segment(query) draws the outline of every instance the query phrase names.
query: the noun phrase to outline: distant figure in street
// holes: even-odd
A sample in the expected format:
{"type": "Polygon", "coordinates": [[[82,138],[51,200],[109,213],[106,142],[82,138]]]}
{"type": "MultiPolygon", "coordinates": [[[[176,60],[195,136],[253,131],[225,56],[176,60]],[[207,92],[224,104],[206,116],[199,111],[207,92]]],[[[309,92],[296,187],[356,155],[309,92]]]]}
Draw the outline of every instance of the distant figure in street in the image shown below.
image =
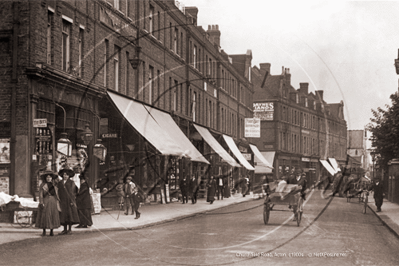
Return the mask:
{"type": "Polygon", "coordinates": [[[46,171],[40,176],[43,182],[41,184],[39,190],[39,208],[37,216],[36,221],[35,227],[43,229],[42,237],[46,235],[46,229],[50,229],[50,236],[53,236],[53,229],[60,228],[60,222],[58,189],[53,181],[58,178],[57,174],[56,174],[51,171],[46,171]]]}
{"type": "Polygon", "coordinates": [[[249,187],[249,178],[247,177],[245,177],[244,182],[242,184],[242,193],[243,197],[245,197],[248,191],[249,187]]]}
{"type": "Polygon", "coordinates": [[[379,178],[375,178],[373,185],[374,195],[375,204],[377,208],[377,212],[381,212],[381,207],[383,203],[384,192],[383,188],[383,184],[379,178]]]}
{"type": "Polygon", "coordinates": [[[80,181],[80,187],[78,193],[77,192],[76,202],[78,210],[79,218],[80,222],[78,226],[75,227],[77,228],[87,228],[87,227],[92,225],[93,224],[91,214],[91,198],[89,189],[89,185],[87,184],[86,179],[84,172],[79,175],[80,181]]]}
{"type": "Polygon", "coordinates": [[[301,170],[297,170],[295,177],[290,179],[288,182],[290,184],[295,184],[299,186],[301,186],[301,191],[300,189],[301,196],[305,201],[306,199],[306,195],[305,191],[307,187],[306,173],[302,172],[301,170]]]}
{"type": "Polygon", "coordinates": [[[210,202],[210,204],[214,204],[213,203],[215,199],[216,186],[216,182],[213,177],[214,176],[210,176],[210,179],[207,184],[208,191],[207,192],[207,202],[210,202]]]}
{"type": "Polygon", "coordinates": [[[127,176],[126,181],[123,188],[124,194],[124,199],[125,215],[128,215],[130,207],[131,207],[131,215],[135,214],[134,213],[135,208],[135,204],[133,196],[136,186],[135,185],[132,181],[132,177],[131,176],[127,176]]]}
{"type": "Polygon", "coordinates": [[[124,190],[124,183],[122,177],[120,180],[119,178],[118,184],[115,188],[118,198],[119,211],[120,210],[122,210],[124,205],[124,199],[125,195],[124,190]]]}
{"type": "Polygon", "coordinates": [[[72,234],[71,228],[73,224],[80,224],[77,208],[76,201],[76,197],[77,189],[75,183],[70,178],[74,176],[75,174],[73,170],[69,168],[64,168],[59,171],[58,175],[62,177],[63,179],[59,181],[57,185],[61,208],[60,217],[60,223],[64,226],[64,230],[59,235],[72,234]],[[68,225],[68,230],[66,229],[68,225]]]}
{"type": "Polygon", "coordinates": [[[223,178],[224,186],[224,196],[225,198],[229,198],[230,196],[230,188],[228,184],[228,180],[227,177],[225,177],[223,178]]]}
{"type": "Polygon", "coordinates": [[[192,178],[190,179],[189,186],[189,190],[191,194],[192,205],[193,204],[197,203],[197,197],[199,188],[198,181],[195,177],[195,175],[192,175],[192,178]]]}
{"type": "Polygon", "coordinates": [[[217,183],[217,196],[218,200],[220,200],[220,196],[223,201],[224,191],[224,186],[225,188],[224,179],[221,177],[223,176],[219,176],[217,183]]]}
{"type": "Polygon", "coordinates": [[[182,196],[182,204],[188,203],[188,194],[189,186],[189,182],[186,177],[187,176],[183,176],[183,179],[179,181],[181,182],[179,184],[182,196]]]}

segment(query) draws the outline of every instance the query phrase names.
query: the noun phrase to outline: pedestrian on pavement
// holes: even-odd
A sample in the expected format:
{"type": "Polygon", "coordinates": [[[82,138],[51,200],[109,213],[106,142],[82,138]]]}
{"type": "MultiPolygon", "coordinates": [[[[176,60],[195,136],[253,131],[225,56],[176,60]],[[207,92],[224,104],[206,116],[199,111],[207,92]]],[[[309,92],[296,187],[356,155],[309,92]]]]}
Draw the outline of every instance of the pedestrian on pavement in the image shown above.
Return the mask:
{"type": "Polygon", "coordinates": [[[198,181],[195,177],[195,175],[192,175],[192,177],[189,183],[189,190],[191,194],[191,196],[192,204],[198,203],[197,202],[197,196],[199,188],[198,181]]]}
{"type": "Polygon", "coordinates": [[[184,174],[183,179],[181,179],[179,184],[182,196],[182,204],[184,204],[188,202],[189,183],[189,182],[184,174]]]}
{"type": "Polygon", "coordinates": [[[210,204],[214,204],[213,203],[215,199],[216,187],[216,182],[213,176],[211,174],[210,179],[207,184],[208,191],[207,192],[207,202],[210,202],[210,204]]]}
{"type": "Polygon", "coordinates": [[[219,175],[217,183],[218,184],[217,189],[217,197],[219,201],[221,197],[222,201],[223,200],[224,192],[224,188],[225,186],[224,181],[221,175],[220,177],[219,175]]]}
{"type": "Polygon", "coordinates": [[[135,184],[132,182],[132,178],[131,176],[127,176],[126,179],[126,181],[123,188],[124,194],[124,199],[125,215],[128,215],[130,207],[131,207],[131,215],[135,214],[134,213],[135,208],[135,204],[133,195],[136,187],[135,188],[135,184]]]}
{"type": "Polygon", "coordinates": [[[228,184],[228,180],[227,177],[225,177],[223,178],[224,186],[224,196],[225,198],[229,198],[230,196],[230,188],[228,184]]]}
{"type": "Polygon", "coordinates": [[[67,167],[65,167],[58,172],[58,175],[62,177],[62,180],[59,181],[57,185],[60,202],[61,209],[60,216],[60,223],[64,226],[64,230],[59,235],[72,234],[71,228],[73,224],[80,224],[77,208],[76,201],[76,197],[77,189],[75,184],[70,178],[74,176],[75,174],[73,170],[67,167]]]}
{"type": "Polygon", "coordinates": [[[119,210],[122,210],[124,207],[124,199],[125,195],[124,190],[124,183],[122,177],[120,180],[119,178],[118,184],[115,188],[117,193],[118,198],[118,202],[119,210]]]}
{"type": "Polygon", "coordinates": [[[373,185],[374,196],[375,204],[377,208],[377,212],[381,212],[381,207],[383,203],[384,192],[383,187],[383,181],[382,183],[379,177],[378,177],[376,178],[375,179],[373,185]]]}
{"type": "Polygon", "coordinates": [[[247,177],[245,177],[244,182],[242,184],[242,193],[243,197],[245,197],[249,189],[249,178],[247,177]]]}
{"type": "Polygon", "coordinates": [[[59,204],[58,189],[54,183],[58,176],[51,171],[45,171],[40,177],[42,178],[42,182],[39,188],[39,207],[35,227],[43,229],[42,237],[46,235],[46,229],[50,229],[50,236],[53,236],[53,229],[60,228],[60,215],[59,213],[60,209],[59,204]]]}
{"type": "Polygon", "coordinates": [[[88,183],[87,184],[85,173],[84,175],[84,172],[79,175],[80,181],[80,187],[77,194],[76,201],[80,223],[79,224],[76,228],[87,228],[87,227],[92,225],[93,224],[91,214],[91,202],[90,189],[88,183]]]}

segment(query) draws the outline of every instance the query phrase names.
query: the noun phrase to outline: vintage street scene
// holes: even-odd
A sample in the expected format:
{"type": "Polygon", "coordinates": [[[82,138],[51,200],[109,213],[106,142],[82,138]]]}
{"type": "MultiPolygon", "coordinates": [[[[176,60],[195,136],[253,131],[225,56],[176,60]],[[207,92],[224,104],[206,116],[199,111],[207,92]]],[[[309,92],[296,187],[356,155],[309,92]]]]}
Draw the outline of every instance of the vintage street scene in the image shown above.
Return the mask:
{"type": "Polygon", "coordinates": [[[399,1],[309,1],[145,0],[2,0],[0,7],[0,265],[356,265],[399,265],[399,41],[399,1]]]}

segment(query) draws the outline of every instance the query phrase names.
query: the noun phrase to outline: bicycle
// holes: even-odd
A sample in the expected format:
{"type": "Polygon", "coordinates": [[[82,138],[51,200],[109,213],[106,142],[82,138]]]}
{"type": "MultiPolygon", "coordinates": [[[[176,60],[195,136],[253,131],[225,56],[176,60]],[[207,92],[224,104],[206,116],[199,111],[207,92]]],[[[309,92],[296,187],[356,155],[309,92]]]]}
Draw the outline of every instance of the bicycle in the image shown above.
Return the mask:
{"type": "Polygon", "coordinates": [[[363,214],[366,214],[367,206],[368,208],[368,201],[369,191],[367,190],[363,190],[362,195],[362,200],[364,204],[363,205],[363,214]]]}

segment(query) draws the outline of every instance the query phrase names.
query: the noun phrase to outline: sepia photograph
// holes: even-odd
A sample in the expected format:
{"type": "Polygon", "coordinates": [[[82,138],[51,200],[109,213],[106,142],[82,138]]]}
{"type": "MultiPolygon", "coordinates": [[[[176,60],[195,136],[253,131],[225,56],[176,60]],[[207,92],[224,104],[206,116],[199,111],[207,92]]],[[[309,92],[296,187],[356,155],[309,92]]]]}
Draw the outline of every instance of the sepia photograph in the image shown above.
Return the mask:
{"type": "Polygon", "coordinates": [[[399,263],[399,9],[399,1],[378,1],[162,0],[1,0],[0,8],[0,265],[149,265],[185,265],[189,266],[232,265],[374,265],[393,266],[399,263]]]}

